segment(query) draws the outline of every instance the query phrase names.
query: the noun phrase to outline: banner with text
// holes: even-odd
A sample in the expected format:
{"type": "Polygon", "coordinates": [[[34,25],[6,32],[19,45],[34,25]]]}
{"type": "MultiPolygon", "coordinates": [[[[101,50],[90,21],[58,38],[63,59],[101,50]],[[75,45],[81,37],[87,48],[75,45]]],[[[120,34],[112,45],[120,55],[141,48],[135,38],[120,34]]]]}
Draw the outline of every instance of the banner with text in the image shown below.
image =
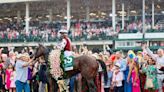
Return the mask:
{"type": "Polygon", "coordinates": [[[123,34],[119,34],[118,37],[120,39],[142,39],[143,38],[143,34],[141,33],[121,33],[123,34]]]}

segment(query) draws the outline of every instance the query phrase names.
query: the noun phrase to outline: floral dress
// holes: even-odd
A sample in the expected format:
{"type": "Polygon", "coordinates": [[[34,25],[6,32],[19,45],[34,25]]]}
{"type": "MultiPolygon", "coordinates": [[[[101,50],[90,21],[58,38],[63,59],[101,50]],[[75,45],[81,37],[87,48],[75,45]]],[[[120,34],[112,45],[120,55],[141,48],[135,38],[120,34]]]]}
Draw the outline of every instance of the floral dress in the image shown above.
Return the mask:
{"type": "MultiPolygon", "coordinates": [[[[146,80],[147,78],[151,78],[153,82],[153,87],[154,85],[153,89],[155,90],[159,88],[158,84],[157,75],[157,70],[154,65],[148,65],[148,67],[147,68],[143,68],[142,71],[145,72],[147,77],[146,76],[146,80]]],[[[147,89],[146,85],[145,84],[145,89],[147,89]]]]}

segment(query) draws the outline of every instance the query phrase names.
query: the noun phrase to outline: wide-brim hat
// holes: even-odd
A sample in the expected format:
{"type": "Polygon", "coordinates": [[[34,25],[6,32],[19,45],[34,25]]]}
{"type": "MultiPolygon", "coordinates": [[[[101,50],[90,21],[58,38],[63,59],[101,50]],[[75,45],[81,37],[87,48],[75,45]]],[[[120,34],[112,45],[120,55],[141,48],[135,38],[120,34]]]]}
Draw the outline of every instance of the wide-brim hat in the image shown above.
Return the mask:
{"type": "Polygon", "coordinates": [[[27,57],[25,58],[30,58],[29,54],[27,53],[23,53],[25,54],[19,54],[18,53],[17,58],[27,57]]]}
{"type": "Polygon", "coordinates": [[[117,63],[114,65],[120,68],[122,66],[118,63],[117,63]]]}
{"type": "Polygon", "coordinates": [[[63,29],[59,31],[59,33],[63,33],[67,34],[69,32],[67,30],[63,29]]]}

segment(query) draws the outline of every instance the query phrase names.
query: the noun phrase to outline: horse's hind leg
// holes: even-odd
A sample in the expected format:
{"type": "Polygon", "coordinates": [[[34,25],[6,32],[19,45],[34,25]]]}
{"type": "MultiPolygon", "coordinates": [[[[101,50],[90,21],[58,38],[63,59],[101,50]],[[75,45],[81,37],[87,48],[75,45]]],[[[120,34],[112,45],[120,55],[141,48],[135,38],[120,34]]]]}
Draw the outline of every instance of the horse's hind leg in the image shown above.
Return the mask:
{"type": "Polygon", "coordinates": [[[97,89],[93,79],[87,79],[87,83],[89,88],[89,92],[97,92],[97,89]]]}

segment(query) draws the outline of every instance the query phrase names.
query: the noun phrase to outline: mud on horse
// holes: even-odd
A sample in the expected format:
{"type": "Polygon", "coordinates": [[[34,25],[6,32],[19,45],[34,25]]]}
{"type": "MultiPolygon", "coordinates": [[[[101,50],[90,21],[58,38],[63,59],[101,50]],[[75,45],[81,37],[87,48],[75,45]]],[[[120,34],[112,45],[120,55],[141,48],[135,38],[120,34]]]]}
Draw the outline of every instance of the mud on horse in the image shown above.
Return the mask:
{"type": "MultiPolygon", "coordinates": [[[[97,92],[97,90],[96,86],[94,82],[94,78],[95,79],[98,72],[99,64],[99,62],[101,66],[105,73],[104,78],[105,82],[107,82],[107,73],[105,65],[104,67],[105,63],[104,62],[100,60],[98,62],[94,57],[86,55],[83,55],[75,58],[74,57],[74,61],[73,70],[65,72],[67,74],[67,78],[70,78],[75,75],[79,73],[81,73],[81,76],[86,80],[88,88],[89,89],[88,92],[97,92]]],[[[41,56],[43,56],[46,58],[44,59],[48,59],[49,51],[48,52],[47,48],[40,44],[36,50],[35,54],[35,58],[37,58],[41,56]]],[[[55,92],[50,89],[49,90],[49,91],[50,92],[55,92]]],[[[52,85],[48,85],[50,86],[51,89],[52,87],[52,85]]],[[[46,61],[48,62],[48,60],[46,60],[46,61]]],[[[52,80],[52,77],[51,78],[52,80]]]]}

